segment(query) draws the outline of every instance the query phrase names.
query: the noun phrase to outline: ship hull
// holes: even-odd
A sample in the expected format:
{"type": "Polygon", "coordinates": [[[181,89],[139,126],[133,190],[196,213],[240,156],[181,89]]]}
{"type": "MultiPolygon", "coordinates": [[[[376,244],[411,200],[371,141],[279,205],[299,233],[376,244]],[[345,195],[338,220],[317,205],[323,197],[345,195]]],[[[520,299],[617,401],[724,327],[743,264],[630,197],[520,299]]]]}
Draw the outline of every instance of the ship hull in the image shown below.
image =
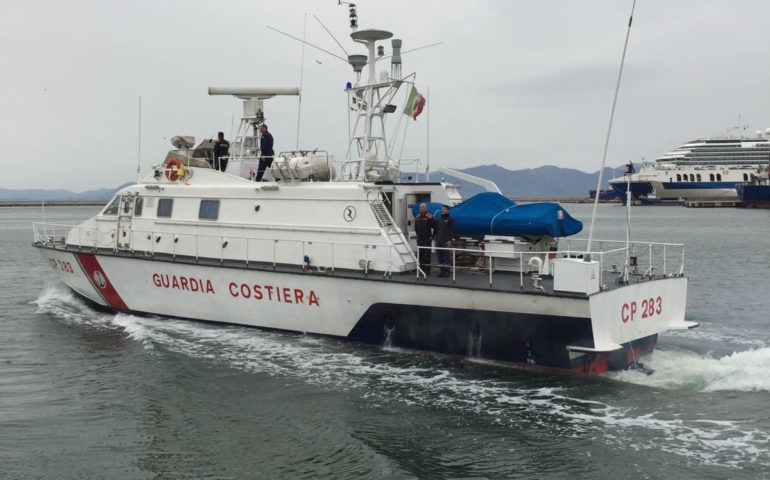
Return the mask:
{"type": "Polygon", "coordinates": [[[572,370],[589,373],[628,368],[654,347],[658,332],[683,322],[687,278],[681,277],[648,282],[588,296],[506,292],[390,280],[379,274],[363,279],[338,274],[276,271],[269,269],[200,265],[138,257],[69,251],[40,247],[40,252],[67,285],[85,298],[112,310],[332,336],[358,342],[572,370]],[[667,308],[656,315],[654,307],[644,319],[640,303],[657,298],[667,308]]]}
{"type": "MultiPolygon", "coordinates": [[[[642,200],[647,196],[653,193],[653,188],[649,181],[631,181],[630,186],[631,194],[633,199],[642,200]]],[[[624,181],[619,181],[617,182],[610,182],[609,185],[616,193],[621,202],[625,205],[628,187],[628,182],[624,181]]]]}
{"type": "Polygon", "coordinates": [[[761,185],[741,184],[736,187],[736,191],[743,206],[754,208],[770,208],[770,185],[761,185]]]}
{"type": "Polygon", "coordinates": [[[737,182],[670,182],[652,181],[651,184],[657,196],[663,200],[690,199],[708,199],[731,200],[737,200],[736,188],[737,182]]]}

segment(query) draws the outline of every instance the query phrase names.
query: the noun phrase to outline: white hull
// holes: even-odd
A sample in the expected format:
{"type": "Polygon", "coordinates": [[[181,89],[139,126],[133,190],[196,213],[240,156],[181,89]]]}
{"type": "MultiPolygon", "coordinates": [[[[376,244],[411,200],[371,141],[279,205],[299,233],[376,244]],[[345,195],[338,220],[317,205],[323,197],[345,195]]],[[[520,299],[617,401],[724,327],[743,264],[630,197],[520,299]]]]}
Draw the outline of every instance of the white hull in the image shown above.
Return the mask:
{"type": "Polygon", "coordinates": [[[689,188],[685,189],[666,187],[665,182],[655,181],[650,182],[657,197],[666,200],[689,199],[705,199],[738,200],[736,188],[689,188]]]}
{"type": "MultiPolygon", "coordinates": [[[[453,286],[389,280],[377,274],[365,279],[302,272],[288,273],[265,270],[205,266],[138,258],[74,252],[41,247],[40,253],[54,267],[62,281],[82,295],[100,305],[117,310],[351,338],[363,322],[368,322],[379,304],[424,311],[412,322],[419,324],[435,310],[465,323],[468,329],[487,318],[514,315],[517,321],[535,325],[544,336],[558,334],[546,330],[545,321],[584,331],[594,340],[567,353],[567,344],[560,346],[565,357],[574,360],[588,352],[605,353],[620,349],[622,345],[674,328],[690,327],[684,320],[687,278],[679,277],[645,282],[587,296],[567,296],[504,292],[485,289],[463,289],[453,286]],[[642,303],[657,302],[649,311],[642,311],[642,303]]],[[[377,328],[382,330],[386,315],[383,319],[375,319],[377,328]]],[[[471,330],[464,330],[457,335],[464,340],[471,330]]],[[[458,332],[432,332],[439,336],[458,332]]]]}

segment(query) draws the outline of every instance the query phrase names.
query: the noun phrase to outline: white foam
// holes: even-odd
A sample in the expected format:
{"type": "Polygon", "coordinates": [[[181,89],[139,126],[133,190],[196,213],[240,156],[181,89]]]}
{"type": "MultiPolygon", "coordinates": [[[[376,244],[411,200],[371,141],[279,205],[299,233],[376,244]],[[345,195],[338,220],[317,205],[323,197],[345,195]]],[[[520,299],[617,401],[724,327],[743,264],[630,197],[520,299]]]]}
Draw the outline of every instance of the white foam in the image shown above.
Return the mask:
{"type": "Polygon", "coordinates": [[[770,392],[770,356],[770,348],[765,347],[738,352],[719,358],[701,355],[691,352],[659,348],[644,360],[645,365],[655,370],[651,376],[635,371],[618,372],[608,375],[619,380],[650,386],[674,389],[687,389],[706,392],[723,391],[761,391],[770,392]]]}
{"type": "Polygon", "coordinates": [[[30,302],[37,306],[36,313],[41,314],[49,314],[69,324],[80,325],[88,325],[94,327],[104,327],[108,325],[112,317],[111,314],[97,311],[90,307],[84,302],[71,290],[60,283],[46,287],[36,300],[30,302]]]}
{"type": "MultiPolygon", "coordinates": [[[[347,390],[358,387],[367,400],[380,405],[395,401],[410,405],[419,405],[487,416],[494,422],[516,427],[529,423],[540,428],[550,428],[563,435],[599,434],[604,441],[622,443],[634,437],[634,448],[643,449],[657,448],[701,463],[737,467],[753,462],[770,465],[768,454],[770,439],[767,434],[734,422],[704,419],[687,421],[648,412],[638,413],[596,401],[570,397],[563,388],[553,387],[533,388],[523,387],[509,380],[489,380],[464,377],[461,372],[436,363],[432,356],[377,351],[331,340],[308,342],[302,337],[234,327],[228,328],[175,321],[126,317],[125,321],[141,323],[141,327],[126,328],[144,342],[148,337],[168,348],[226,363],[233,367],[264,374],[287,376],[327,388],[347,390]],[[635,435],[636,430],[653,431],[655,435],[635,435]],[[605,436],[613,431],[616,436],[605,436]],[[560,418],[570,421],[553,421],[560,418]]],[[[655,365],[661,371],[667,367],[656,364],[667,361],[665,352],[655,365]]],[[[733,369],[753,359],[745,358],[734,362],[733,369]]],[[[764,358],[763,352],[756,354],[764,358]]]]}
{"type": "Polygon", "coordinates": [[[141,343],[147,351],[153,351],[154,349],[153,339],[159,336],[157,333],[149,331],[142,323],[140,318],[130,315],[119,313],[113,317],[112,322],[113,324],[122,328],[128,335],[128,337],[141,343]]]}
{"type": "MultiPolygon", "coordinates": [[[[684,457],[693,462],[739,467],[750,463],[770,466],[770,437],[747,424],[715,419],[680,419],[675,415],[644,410],[644,406],[624,408],[593,400],[577,398],[564,386],[533,387],[530,379],[516,375],[479,378],[475,374],[481,367],[478,363],[456,364],[433,355],[387,351],[324,338],[285,334],[238,327],[212,325],[176,320],[118,314],[107,316],[109,328],[118,328],[152,352],[168,350],[222,364],[248,372],[295,379],[327,389],[355,390],[374,406],[393,402],[449,410],[461,415],[474,414],[488,418],[490,422],[515,428],[528,427],[567,437],[590,438],[639,450],[658,449],[684,457]]],[[[768,380],[758,373],[770,367],[770,348],[761,348],[714,359],[687,352],[659,350],[646,362],[657,371],[651,377],[633,371],[616,374],[615,378],[645,385],[702,390],[769,390],[768,380]]],[[[39,309],[51,313],[76,311],[78,318],[102,315],[83,306],[69,293],[45,291],[38,301],[39,309]]]]}

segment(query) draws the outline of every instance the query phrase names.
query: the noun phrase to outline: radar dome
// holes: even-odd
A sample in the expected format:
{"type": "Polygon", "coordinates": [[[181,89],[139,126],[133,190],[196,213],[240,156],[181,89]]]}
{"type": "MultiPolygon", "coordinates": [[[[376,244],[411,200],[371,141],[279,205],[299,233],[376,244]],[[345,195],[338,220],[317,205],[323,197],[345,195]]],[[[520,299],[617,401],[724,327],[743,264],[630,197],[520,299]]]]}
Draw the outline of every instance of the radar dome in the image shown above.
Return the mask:
{"type": "Polygon", "coordinates": [[[766,137],[770,137],[770,128],[767,128],[765,131],[765,135],[766,137]]]}

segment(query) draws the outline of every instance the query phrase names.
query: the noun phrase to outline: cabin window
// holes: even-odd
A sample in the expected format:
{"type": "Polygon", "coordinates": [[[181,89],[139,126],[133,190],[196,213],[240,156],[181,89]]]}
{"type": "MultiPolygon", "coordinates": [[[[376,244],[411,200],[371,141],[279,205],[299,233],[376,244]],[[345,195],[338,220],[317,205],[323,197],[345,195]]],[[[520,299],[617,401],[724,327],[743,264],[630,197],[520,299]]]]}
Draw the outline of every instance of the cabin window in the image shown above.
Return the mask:
{"type": "Polygon", "coordinates": [[[210,220],[217,220],[218,216],[220,201],[218,200],[201,200],[199,210],[199,219],[210,220]]]}
{"type": "Polygon", "coordinates": [[[173,204],[173,199],[165,198],[161,198],[158,202],[157,213],[157,217],[162,218],[170,218],[172,214],[173,204]]]}
{"type": "Polygon", "coordinates": [[[431,193],[416,193],[415,196],[415,201],[417,204],[424,203],[430,203],[431,201],[431,193]]]}
{"type": "Polygon", "coordinates": [[[696,178],[699,183],[702,179],[701,175],[699,172],[696,177],[696,178]]]}
{"type": "Polygon", "coordinates": [[[682,180],[681,174],[677,174],[676,177],[677,178],[677,182],[681,182],[682,180]]]}
{"type": "Polygon", "coordinates": [[[142,215],[143,207],[143,197],[138,197],[135,199],[134,210],[133,214],[135,217],[139,217],[142,215]]]}
{"type": "Polygon", "coordinates": [[[695,180],[694,174],[689,174],[689,178],[691,182],[694,182],[695,180]]]}
{"type": "Polygon", "coordinates": [[[103,209],[102,215],[106,215],[113,216],[117,215],[119,206],[119,197],[114,197],[113,199],[104,210],[103,209]]]}
{"type": "Polygon", "coordinates": [[[713,173],[711,173],[710,176],[710,181],[712,181],[712,183],[715,179],[715,177],[713,173]]]}
{"type": "Polygon", "coordinates": [[[749,178],[747,173],[744,173],[743,176],[744,181],[747,182],[749,181],[749,178]]]}
{"type": "Polygon", "coordinates": [[[717,181],[721,181],[722,179],[721,174],[719,173],[716,174],[717,181]]]}

